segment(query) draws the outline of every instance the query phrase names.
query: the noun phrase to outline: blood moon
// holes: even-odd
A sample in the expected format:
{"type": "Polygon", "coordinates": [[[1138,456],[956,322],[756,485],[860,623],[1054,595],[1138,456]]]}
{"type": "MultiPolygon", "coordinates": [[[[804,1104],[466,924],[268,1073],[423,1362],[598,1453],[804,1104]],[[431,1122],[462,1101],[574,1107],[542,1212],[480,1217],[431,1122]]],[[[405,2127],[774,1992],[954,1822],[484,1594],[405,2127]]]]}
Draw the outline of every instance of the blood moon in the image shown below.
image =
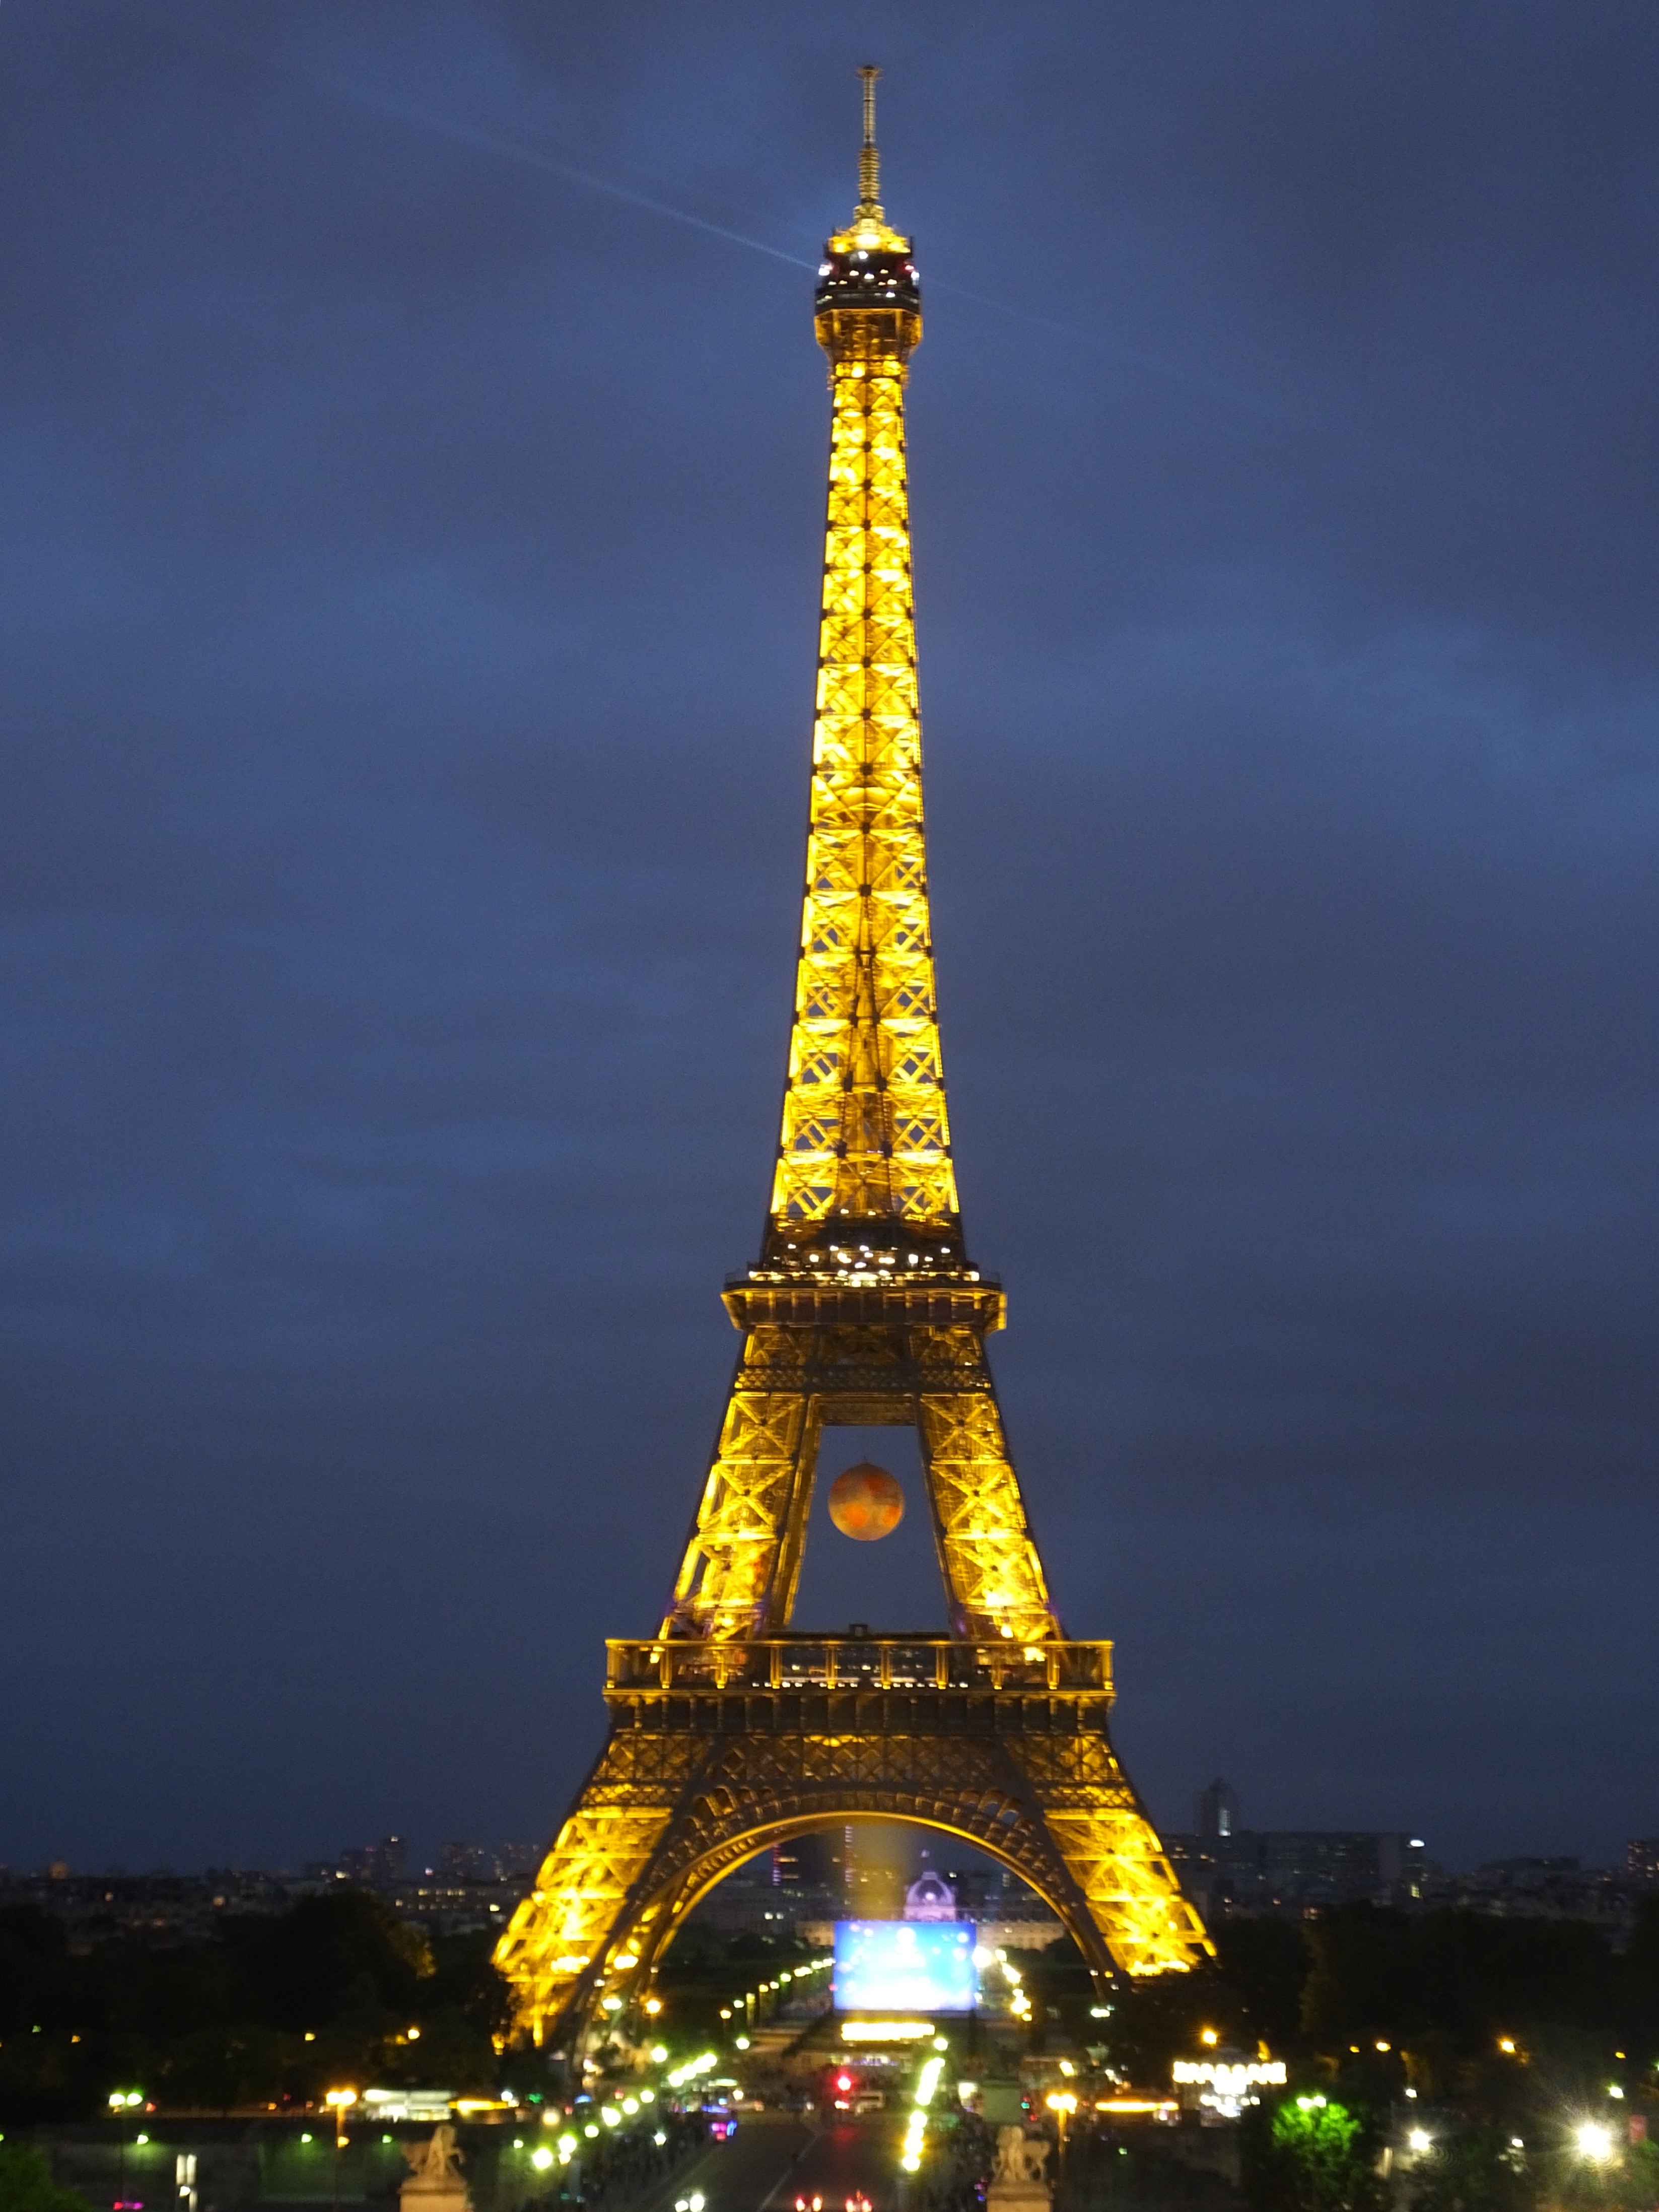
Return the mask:
{"type": "Polygon", "coordinates": [[[829,1493],[829,1511],[833,1523],[841,1533],[857,1540],[876,1540],[890,1534],[899,1525],[904,1512],[904,1496],[897,1479],[890,1471],[872,1462],[861,1462],[846,1469],[834,1480],[829,1493]]]}

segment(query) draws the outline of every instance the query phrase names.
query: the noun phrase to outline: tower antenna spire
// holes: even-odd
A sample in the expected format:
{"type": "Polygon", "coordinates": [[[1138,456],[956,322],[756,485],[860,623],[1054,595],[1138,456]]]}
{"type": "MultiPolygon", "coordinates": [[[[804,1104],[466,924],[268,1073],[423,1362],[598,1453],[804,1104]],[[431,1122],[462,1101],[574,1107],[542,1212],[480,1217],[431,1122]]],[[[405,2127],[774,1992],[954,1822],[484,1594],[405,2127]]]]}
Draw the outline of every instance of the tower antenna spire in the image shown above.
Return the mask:
{"type": "Polygon", "coordinates": [[[863,136],[860,165],[860,208],[879,215],[879,155],[876,143],[876,83],[882,71],[877,64],[862,64],[858,72],[862,81],[863,136]]]}

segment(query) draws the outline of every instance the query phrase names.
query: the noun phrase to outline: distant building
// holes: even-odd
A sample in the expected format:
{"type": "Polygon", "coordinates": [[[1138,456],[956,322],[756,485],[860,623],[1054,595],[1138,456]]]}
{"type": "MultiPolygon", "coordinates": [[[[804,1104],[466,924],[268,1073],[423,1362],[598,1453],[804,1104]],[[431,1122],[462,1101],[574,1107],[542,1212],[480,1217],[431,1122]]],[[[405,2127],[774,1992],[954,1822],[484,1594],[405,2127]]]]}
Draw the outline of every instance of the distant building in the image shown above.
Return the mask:
{"type": "Polygon", "coordinates": [[[1301,1916],[1333,1905],[1363,1900],[1396,1905],[1420,1901],[1439,1871],[1428,1858],[1422,1839],[1395,1832],[1335,1831],[1273,1832],[1217,1829],[1206,1833],[1166,1836],[1165,1845],[1182,1887],[1207,1920],[1231,1913],[1301,1916]]]}
{"type": "Polygon", "coordinates": [[[402,1881],[407,1872],[407,1847],[405,1838],[390,1835],[377,1844],[349,1848],[341,1852],[338,1867],[345,1879],[371,1885],[402,1881]]]}
{"type": "Polygon", "coordinates": [[[1231,1838],[1238,1826],[1239,1800],[1232,1784],[1219,1778],[1196,1796],[1194,1805],[1194,1827],[1200,1838],[1231,1838]]]}
{"type": "Polygon", "coordinates": [[[471,1883],[497,1879],[496,1861],[481,1846],[465,1842],[452,1842],[441,1844],[434,1872],[438,1881],[447,1883],[471,1883]]]}
{"type": "Polygon", "coordinates": [[[937,1873],[925,1872],[907,1889],[902,1912],[904,1920],[927,1923],[953,1922],[958,1918],[957,1896],[950,1883],[937,1873]]]}
{"type": "Polygon", "coordinates": [[[1659,1883],[1659,1837],[1631,1839],[1626,1844],[1626,1873],[1638,1881],[1647,1883],[1659,1883]]]}
{"type": "Polygon", "coordinates": [[[1583,1919],[1601,1922],[1611,1935],[1618,1936],[1632,1923],[1636,1902],[1644,1887],[1639,1876],[1583,1867],[1576,1856],[1512,1857],[1488,1862],[1445,1883],[1437,1900],[1499,1917],[1583,1919]]]}

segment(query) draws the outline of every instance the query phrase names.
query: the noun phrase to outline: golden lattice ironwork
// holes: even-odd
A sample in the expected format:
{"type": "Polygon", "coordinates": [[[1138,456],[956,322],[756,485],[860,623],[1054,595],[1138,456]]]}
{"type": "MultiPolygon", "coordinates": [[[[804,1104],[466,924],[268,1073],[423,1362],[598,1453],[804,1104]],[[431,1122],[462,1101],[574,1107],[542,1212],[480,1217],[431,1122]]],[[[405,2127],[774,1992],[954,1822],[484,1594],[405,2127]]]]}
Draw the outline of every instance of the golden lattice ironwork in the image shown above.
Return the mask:
{"type": "Polygon", "coordinates": [[[719,1439],[658,1639],[610,1646],[611,1738],[496,1953],[525,2023],[540,2039],[634,2023],[664,1947],[698,1897],[742,1859],[785,1836],[858,1817],[915,1820],[979,1844],[1032,1883],[1099,1972],[1186,1970],[1210,1945],[1109,1743],[1110,1646],[1068,1642],[1054,1613],[1007,1445],[984,1345],[1006,1315],[1000,1285],[971,1264],[962,1237],[943,1079],[927,892],[903,415],[904,381],[922,324],[910,242],[889,227],[880,204],[869,69],[859,203],[851,223],[826,243],[815,323],[830,365],[831,445],[806,872],[793,1028],[769,1225],[760,1261],[727,1284],[724,1301],[743,1341],[719,1439]],[[790,1629],[823,1427],[903,1425],[917,1434],[952,1635],[940,1639],[809,1638],[790,1629]]]}

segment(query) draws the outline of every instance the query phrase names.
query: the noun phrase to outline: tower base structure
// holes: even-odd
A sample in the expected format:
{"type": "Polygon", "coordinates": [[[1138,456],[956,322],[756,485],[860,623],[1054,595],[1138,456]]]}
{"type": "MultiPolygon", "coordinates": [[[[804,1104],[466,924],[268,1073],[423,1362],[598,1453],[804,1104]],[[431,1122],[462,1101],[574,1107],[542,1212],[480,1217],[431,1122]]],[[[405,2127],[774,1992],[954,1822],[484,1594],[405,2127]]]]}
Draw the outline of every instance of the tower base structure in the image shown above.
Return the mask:
{"type": "Polygon", "coordinates": [[[497,1954],[538,2041],[574,2050],[610,2026],[641,2032],[651,1982],[666,1947],[697,1899],[748,1856],[803,1832],[857,1820],[897,1820],[948,1833],[983,1850],[1029,1884],[1058,1917],[1097,1976],[1187,1969],[1210,1947],[1110,1743],[1111,1645],[1050,1639],[1027,1646],[932,1638],[786,1636],[753,1642],[617,1641],[608,1644],[609,1740],[497,1954]]]}

